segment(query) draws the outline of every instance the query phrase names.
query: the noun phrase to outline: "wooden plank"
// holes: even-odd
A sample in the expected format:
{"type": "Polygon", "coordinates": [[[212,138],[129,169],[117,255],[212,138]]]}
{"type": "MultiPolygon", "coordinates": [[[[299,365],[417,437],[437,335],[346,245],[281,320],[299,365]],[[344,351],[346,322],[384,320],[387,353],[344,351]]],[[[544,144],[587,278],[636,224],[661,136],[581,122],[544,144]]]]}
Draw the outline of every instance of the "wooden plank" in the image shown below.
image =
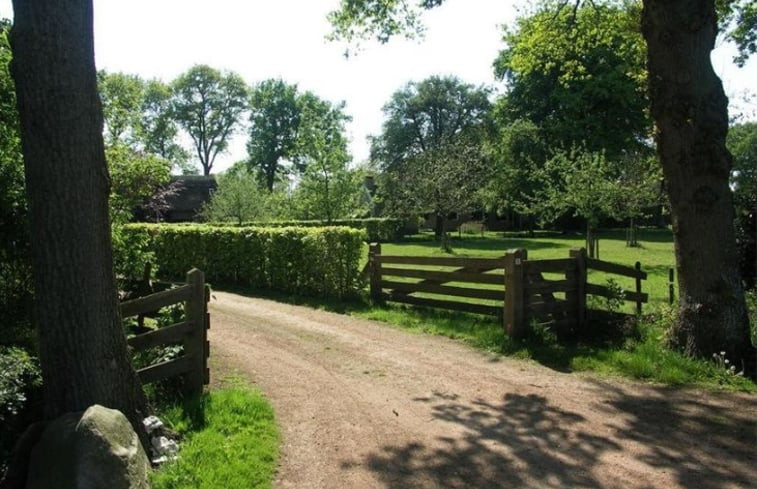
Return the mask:
{"type": "Polygon", "coordinates": [[[550,259],[530,261],[525,261],[524,264],[526,274],[535,273],[559,273],[563,274],[575,268],[575,260],[568,258],[566,259],[550,259]]]}
{"type": "Polygon", "coordinates": [[[642,271],[638,271],[632,267],[617,264],[603,261],[591,258],[587,258],[586,261],[587,267],[590,269],[608,273],[615,274],[632,278],[639,278],[643,280],[647,280],[647,273],[642,271]]]}
{"type": "Polygon", "coordinates": [[[187,320],[191,322],[196,326],[191,334],[185,337],[184,348],[186,355],[192,359],[191,371],[186,377],[184,394],[190,397],[201,395],[203,388],[207,364],[205,354],[205,343],[207,339],[207,331],[205,327],[207,308],[205,289],[204,273],[198,269],[192,269],[187,273],[186,280],[191,292],[191,298],[187,301],[185,309],[187,320]]]}
{"type": "Polygon", "coordinates": [[[383,294],[384,300],[419,306],[448,309],[458,311],[480,314],[498,316],[502,313],[502,308],[497,306],[491,306],[433,299],[401,295],[383,294]]]}
{"type": "Polygon", "coordinates": [[[157,310],[164,307],[188,300],[190,298],[192,289],[189,285],[185,285],[175,289],[171,289],[121,303],[120,306],[122,318],[125,318],[157,310]]]}
{"type": "Polygon", "coordinates": [[[502,274],[488,274],[472,272],[452,272],[396,268],[384,267],[382,270],[382,276],[389,276],[415,278],[419,278],[429,280],[433,280],[441,283],[448,282],[468,282],[472,283],[500,285],[503,283],[503,279],[502,274]]]}
{"type": "Polygon", "coordinates": [[[195,359],[190,355],[185,355],[178,358],[147,367],[139,370],[137,372],[143,384],[148,384],[160,380],[187,373],[192,369],[195,359]]]}
{"type": "Polygon", "coordinates": [[[381,280],[381,288],[392,289],[393,291],[406,293],[423,292],[442,295],[500,301],[504,300],[505,295],[504,290],[481,289],[458,287],[424,283],[413,283],[389,281],[381,280]]]}
{"type": "Polygon", "coordinates": [[[377,257],[378,262],[382,264],[403,264],[427,266],[436,266],[463,267],[480,270],[490,270],[504,267],[504,262],[502,258],[472,258],[450,257],[421,257],[381,255],[377,257]]]}
{"type": "Polygon", "coordinates": [[[150,332],[129,338],[127,340],[128,345],[136,351],[140,351],[170,343],[182,342],[184,338],[187,334],[191,333],[194,326],[191,322],[185,321],[150,332]]]}
{"type": "Polygon", "coordinates": [[[507,253],[505,257],[505,293],[506,291],[504,321],[506,332],[511,338],[518,339],[524,337],[527,331],[527,317],[525,309],[525,304],[527,300],[527,296],[524,292],[525,281],[524,264],[527,258],[527,250],[523,249],[516,249],[507,253]]]}
{"type": "MultiPolygon", "coordinates": [[[[596,295],[608,298],[611,298],[615,297],[615,292],[604,286],[592,284],[586,284],[586,294],[596,295]]],[[[631,291],[623,290],[624,297],[624,301],[648,303],[648,293],[638,293],[631,291]]]]}
{"type": "Polygon", "coordinates": [[[578,290],[574,280],[569,280],[559,280],[549,281],[547,280],[540,282],[525,285],[525,293],[533,295],[540,294],[545,294],[561,292],[572,292],[578,290]]]}
{"type": "Polygon", "coordinates": [[[380,285],[382,273],[382,267],[379,259],[381,255],[381,243],[371,243],[369,246],[369,256],[368,263],[370,279],[369,283],[370,285],[370,295],[372,302],[377,303],[381,301],[381,290],[380,285]]]}

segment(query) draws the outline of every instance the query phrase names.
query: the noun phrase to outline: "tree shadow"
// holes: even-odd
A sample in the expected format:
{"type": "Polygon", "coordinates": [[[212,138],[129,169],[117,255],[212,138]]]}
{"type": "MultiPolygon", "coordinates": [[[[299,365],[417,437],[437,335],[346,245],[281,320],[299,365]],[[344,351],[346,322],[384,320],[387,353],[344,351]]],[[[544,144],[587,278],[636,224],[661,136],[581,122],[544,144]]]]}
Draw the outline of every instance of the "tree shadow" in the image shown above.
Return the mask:
{"type": "Polygon", "coordinates": [[[439,437],[433,447],[414,442],[396,446],[384,446],[380,452],[369,455],[366,464],[388,488],[427,487],[464,488],[477,487],[600,487],[600,482],[592,475],[591,468],[604,451],[620,449],[612,440],[575,430],[576,426],[586,421],[582,416],[549,404],[544,397],[537,395],[506,394],[500,403],[494,404],[479,400],[467,403],[455,397],[436,393],[431,397],[414,399],[414,401],[431,404],[432,418],[465,428],[462,437],[439,437]]]}
{"type": "Polygon", "coordinates": [[[621,387],[606,382],[596,381],[605,391],[612,393],[613,399],[605,406],[617,413],[622,413],[627,421],[627,427],[617,433],[619,439],[634,441],[646,447],[646,452],[639,454],[636,459],[656,469],[671,472],[681,487],[704,489],[745,488],[757,486],[757,397],[744,395],[738,397],[738,402],[725,402],[716,398],[725,394],[710,394],[713,400],[705,401],[694,392],[667,387],[650,388],[651,395],[630,394],[621,387]]]}
{"type": "MultiPolygon", "coordinates": [[[[455,396],[437,393],[413,401],[429,404],[433,420],[450,423],[450,435],[438,437],[431,446],[415,440],[402,445],[388,445],[370,454],[364,463],[387,488],[439,487],[452,488],[519,488],[523,487],[596,488],[618,487],[618,479],[608,480],[596,469],[602,459],[608,460],[623,453],[625,443],[635,442],[630,463],[648,465],[650,474],[659,471],[671,472],[681,487],[706,489],[747,488],[755,476],[755,405],[751,401],[744,413],[733,413],[715,405],[698,402],[690,396],[673,396],[665,389],[652,389],[653,398],[631,395],[618,388],[610,388],[609,401],[596,403],[595,409],[607,412],[599,427],[577,413],[554,405],[541,395],[508,393],[497,404],[478,400],[467,402],[455,396]]],[[[636,479],[636,487],[652,489],[656,482],[636,479]]],[[[612,467],[605,464],[601,471],[624,471],[624,466],[612,467]]]]}

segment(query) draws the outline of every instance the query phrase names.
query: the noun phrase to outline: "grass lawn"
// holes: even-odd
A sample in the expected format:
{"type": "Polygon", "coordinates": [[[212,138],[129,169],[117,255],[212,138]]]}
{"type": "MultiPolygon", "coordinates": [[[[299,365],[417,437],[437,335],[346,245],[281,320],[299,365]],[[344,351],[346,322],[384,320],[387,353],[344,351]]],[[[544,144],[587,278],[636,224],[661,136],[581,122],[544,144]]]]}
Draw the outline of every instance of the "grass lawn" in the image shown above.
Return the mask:
{"type": "MultiPolygon", "coordinates": [[[[649,229],[639,231],[639,247],[626,247],[624,230],[600,232],[600,259],[632,267],[638,260],[649,279],[643,283],[643,291],[649,294],[649,304],[644,306],[644,321],[616,334],[609,334],[588,342],[559,343],[549,330],[536,331],[529,339],[518,341],[508,338],[499,319],[469,314],[417,308],[394,304],[380,306],[332,304],[325,307],[341,312],[389,323],[410,331],[442,335],[466,341],[476,347],[522,358],[528,358],[561,371],[592,371],[675,385],[696,385],[756,392],[757,386],[747,379],[729,374],[714,361],[691,359],[663,348],[664,332],[673,317],[669,304],[668,271],[675,266],[672,233],[665,229],[649,229]]],[[[514,248],[526,248],[530,259],[567,258],[571,249],[584,246],[584,237],[579,234],[538,233],[534,238],[519,235],[488,232],[484,234],[453,236],[451,255],[443,252],[431,234],[415,235],[402,242],[382,244],[382,255],[426,256],[497,257],[514,248]]],[[[604,284],[609,275],[593,271],[588,278],[591,283],[604,284]]],[[[634,290],[633,280],[612,275],[623,289],[634,290]]],[[[634,304],[628,303],[623,308],[624,312],[633,312],[634,304]]]]}
{"type": "MultiPolygon", "coordinates": [[[[486,232],[483,237],[479,234],[464,235],[459,239],[455,233],[452,240],[453,254],[447,254],[443,252],[431,233],[412,236],[403,242],[382,244],[382,255],[428,256],[491,257],[502,257],[508,249],[523,248],[527,250],[529,259],[568,258],[570,249],[584,247],[584,236],[576,233],[563,235],[558,233],[540,232],[533,238],[525,237],[521,235],[486,232]]],[[[649,294],[651,306],[667,304],[669,300],[668,283],[668,271],[675,266],[672,232],[666,229],[646,229],[639,232],[639,247],[630,248],[625,245],[625,230],[600,231],[600,259],[619,264],[633,267],[637,261],[641,263],[643,271],[648,272],[648,280],[643,283],[643,291],[649,294]]],[[[621,287],[627,290],[634,290],[634,283],[632,279],[592,271],[589,276],[589,282],[603,285],[610,276],[616,280],[621,287]]],[[[632,306],[628,303],[627,312],[631,312],[632,306]]],[[[364,255],[367,262],[367,245],[364,255]]]]}
{"type": "Polygon", "coordinates": [[[160,409],[159,416],[168,427],[181,434],[179,458],[175,462],[170,462],[152,474],[151,480],[153,489],[177,489],[182,488],[215,489],[250,488],[264,489],[272,487],[272,480],[276,465],[279,438],[272,408],[261,394],[239,382],[234,382],[231,386],[208,392],[198,399],[194,399],[181,404],[160,409]]]}

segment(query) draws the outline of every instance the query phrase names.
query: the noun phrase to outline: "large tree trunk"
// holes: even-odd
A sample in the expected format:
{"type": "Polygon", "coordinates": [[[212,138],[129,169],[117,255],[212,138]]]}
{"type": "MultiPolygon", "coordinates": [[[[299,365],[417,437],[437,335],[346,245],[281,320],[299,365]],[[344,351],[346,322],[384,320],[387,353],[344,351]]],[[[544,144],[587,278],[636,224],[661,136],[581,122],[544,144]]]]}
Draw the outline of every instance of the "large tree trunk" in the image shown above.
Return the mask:
{"type": "Polygon", "coordinates": [[[656,139],[671,205],[680,295],[679,315],[671,336],[672,344],[693,355],[708,356],[717,351],[725,351],[731,361],[750,360],[755,355],[749,336],[747,312],[737,267],[734,228],[734,211],[729,181],[731,158],[724,144],[728,126],[727,101],[720,81],[713,70],[709,57],[718,31],[713,0],[644,0],[643,31],[648,47],[648,64],[652,112],[656,125],[656,139]]]}
{"type": "Polygon", "coordinates": [[[38,326],[47,415],[52,418],[66,412],[83,410],[96,403],[121,410],[139,430],[146,403],[139,381],[130,363],[119,313],[112,259],[108,205],[109,183],[102,138],[102,113],[97,89],[94,59],[92,0],[14,0],[15,19],[12,34],[13,59],[12,70],[17,90],[30,217],[35,295],[35,319],[38,326]]]}

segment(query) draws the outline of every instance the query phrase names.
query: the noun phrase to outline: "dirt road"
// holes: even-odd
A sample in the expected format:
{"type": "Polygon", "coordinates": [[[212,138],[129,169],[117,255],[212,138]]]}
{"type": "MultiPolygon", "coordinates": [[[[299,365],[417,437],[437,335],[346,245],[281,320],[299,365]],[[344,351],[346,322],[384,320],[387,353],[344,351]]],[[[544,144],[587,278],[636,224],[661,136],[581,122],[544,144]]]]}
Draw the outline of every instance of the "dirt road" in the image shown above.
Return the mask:
{"type": "Polygon", "coordinates": [[[220,372],[238,372],[259,386],[274,406],[284,442],[275,487],[283,488],[528,488],[717,489],[757,487],[757,396],[716,394],[664,388],[557,372],[533,363],[484,354],[445,338],[409,334],[382,324],[300,307],[215,291],[211,304],[212,326],[210,337],[213,363],[220,372]]]}

